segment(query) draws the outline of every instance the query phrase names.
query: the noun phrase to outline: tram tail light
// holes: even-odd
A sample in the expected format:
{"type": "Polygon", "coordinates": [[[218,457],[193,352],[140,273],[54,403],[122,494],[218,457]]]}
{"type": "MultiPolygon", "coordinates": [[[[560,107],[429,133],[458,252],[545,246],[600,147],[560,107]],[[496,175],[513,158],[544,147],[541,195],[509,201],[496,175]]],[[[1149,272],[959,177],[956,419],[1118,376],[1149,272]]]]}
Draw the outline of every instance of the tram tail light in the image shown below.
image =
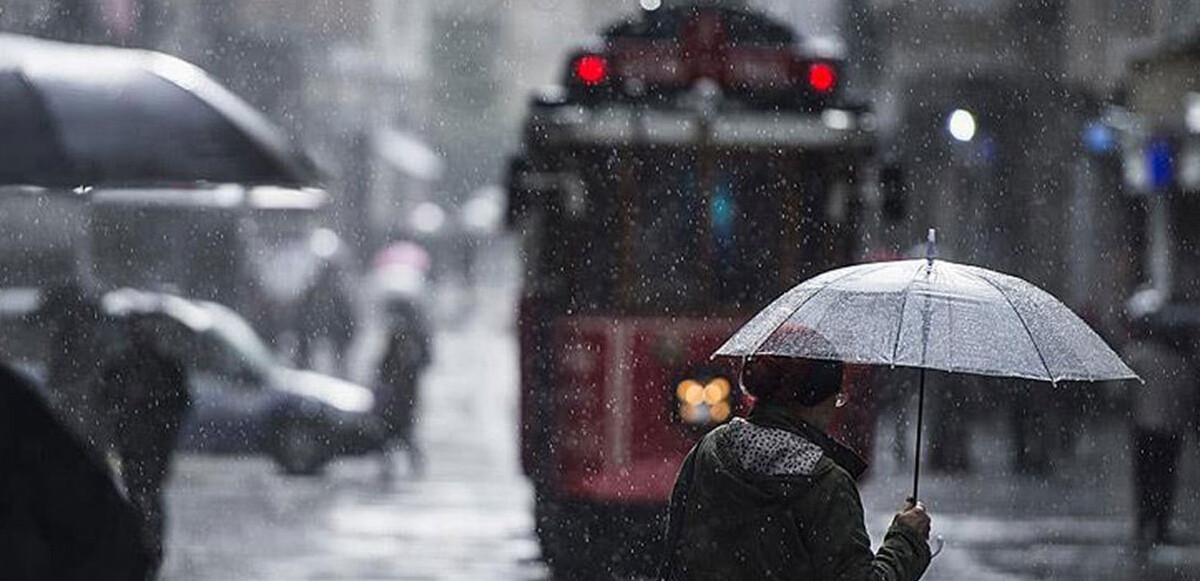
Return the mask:
{"type": "Polygon", "coordinates": [[[577,80],[586,86],[596,86],[604,84],[609,79],[610,73],[610,67],[608,59],[602,56],[594,54],[584,54],[576,59],[572,66],[572,73],[577,80]]]}
{"type": "Polygon", "coordinates": [[[806,78],[809,87],[818,94],[829,94],[836,88],[838,79],[838,73],[836,69],[832,64],[825,62],[815,62],[808,65],[806,78]]]}
{"type": "Polygon", "coordinates": [[[676,398],[680,417],[684,422],[694,425],[708,425],[721,423],[728,419],[732,412],[732,404],[730,399],[732,394],[732,384],[726,377],[715,377],[703,382],[693,379],[685,379],[676,386],[676,398]]]}

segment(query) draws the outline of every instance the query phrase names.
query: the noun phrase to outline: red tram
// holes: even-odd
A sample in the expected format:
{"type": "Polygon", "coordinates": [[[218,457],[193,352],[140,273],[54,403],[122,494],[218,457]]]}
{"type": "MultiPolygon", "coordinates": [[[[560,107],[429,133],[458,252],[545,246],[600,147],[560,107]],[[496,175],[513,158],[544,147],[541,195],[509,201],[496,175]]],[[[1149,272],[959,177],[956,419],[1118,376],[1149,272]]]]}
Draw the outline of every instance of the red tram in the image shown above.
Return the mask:
{"type": "MultiPolygon", "coordinates": [[[[657,558],[657,537],[679,463],[701,435],[748,406],[737,386],[736,370],[708,357],[741,323],[799,280],[853,261],[859,248],[862,176],[869,175],[875,140],[869,112],[843,97],[841,59],[812,49],[787,27],[755,12],[706,4],[650,10],[605,31],[602,44],[570,56],[561,91],[533,98],[520,154],[511,161],[509,224],[521,237],[525,274],[520,313],[522,463],[535,488],[538,533],[547,559],[556,570],[657,558]]],[[[870,442],[870,414],[845,423],[859,428],[843,435],[863,448],[870,442]]]]}

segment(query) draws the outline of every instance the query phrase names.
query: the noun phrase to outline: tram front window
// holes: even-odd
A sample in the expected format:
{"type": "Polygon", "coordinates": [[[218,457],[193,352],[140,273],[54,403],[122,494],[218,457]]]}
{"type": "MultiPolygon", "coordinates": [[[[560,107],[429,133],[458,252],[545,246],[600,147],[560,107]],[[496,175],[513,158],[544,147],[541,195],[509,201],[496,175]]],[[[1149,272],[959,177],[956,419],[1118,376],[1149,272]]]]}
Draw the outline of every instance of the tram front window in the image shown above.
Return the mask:
{"type": "Polygon", "coordinates": [[[559,246],[543,257],[551,260],[559,251],[570,255],[563,275],[570,279],[570,294],[575,311],[690,314],[739,311],[762,306],[786,287],[797,268],[784,269],[785,260],[799,261],[805,253],[800,230],[806,213],[804,200],[821,199],[801,193],[816,184],[795,177],[782,157],[748,155],[715,157],[705,162],[692,153],[651,151],[616,164],[622,170],[581,172],[587,192],[589,217],[578,223],[578,235],[552,236],[547,229],[545,247],[559,246]]]}
{"type": "Polygon", "coordinates": [[[637,166],[632,215],[628,218],[633,231],[631,248],[626,249],[632,268],[624,287],[625,295],[633,307],[639,310],[658,305],[668,311],[683,310],[698,306],[702,301],[697,283],[702,272],[700,265],[703,255],[699,234],[704,223],[703,195],[700,191],[695,163],[688,156],[677,154],[661,158],[642,160],[637,166]]]}

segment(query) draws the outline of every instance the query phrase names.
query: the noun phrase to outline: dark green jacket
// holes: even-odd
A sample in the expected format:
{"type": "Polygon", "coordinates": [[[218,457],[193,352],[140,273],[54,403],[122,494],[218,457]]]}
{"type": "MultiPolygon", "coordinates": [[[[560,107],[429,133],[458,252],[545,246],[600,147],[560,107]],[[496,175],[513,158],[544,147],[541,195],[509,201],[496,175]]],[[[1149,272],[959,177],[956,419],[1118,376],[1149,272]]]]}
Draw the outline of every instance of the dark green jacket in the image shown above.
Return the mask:
{"type": "Polygon", "coordinates": [[[930,561],[928,544],[910,529],[893,523],[878,553],[872,555],[855,478],[866,468],[861,459],[829,437],[778,408],[758,406],[747,420],[737,419],[708,433],[686,457],[673,490],[667,536],[667,556],[662,576],[670,580],[864,580],[913,581],[922,575],[930,561]]]}

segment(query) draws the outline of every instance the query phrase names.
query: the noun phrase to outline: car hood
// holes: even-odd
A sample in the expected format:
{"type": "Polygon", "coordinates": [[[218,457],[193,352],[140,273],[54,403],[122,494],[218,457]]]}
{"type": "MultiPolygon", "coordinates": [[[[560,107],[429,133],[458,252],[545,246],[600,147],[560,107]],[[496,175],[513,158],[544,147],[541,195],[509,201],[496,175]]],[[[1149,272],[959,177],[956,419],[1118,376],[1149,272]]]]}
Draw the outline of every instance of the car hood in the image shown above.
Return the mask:
{"type": "Polygon", "coordinates": [[[372,409],[375,403],[373,393],[365,387],[346,381],[311,371],[284,369],[278,375],[277,385],[279,389],[316,400],[342,411],[353,412],[366,412],[372,409]]]}

